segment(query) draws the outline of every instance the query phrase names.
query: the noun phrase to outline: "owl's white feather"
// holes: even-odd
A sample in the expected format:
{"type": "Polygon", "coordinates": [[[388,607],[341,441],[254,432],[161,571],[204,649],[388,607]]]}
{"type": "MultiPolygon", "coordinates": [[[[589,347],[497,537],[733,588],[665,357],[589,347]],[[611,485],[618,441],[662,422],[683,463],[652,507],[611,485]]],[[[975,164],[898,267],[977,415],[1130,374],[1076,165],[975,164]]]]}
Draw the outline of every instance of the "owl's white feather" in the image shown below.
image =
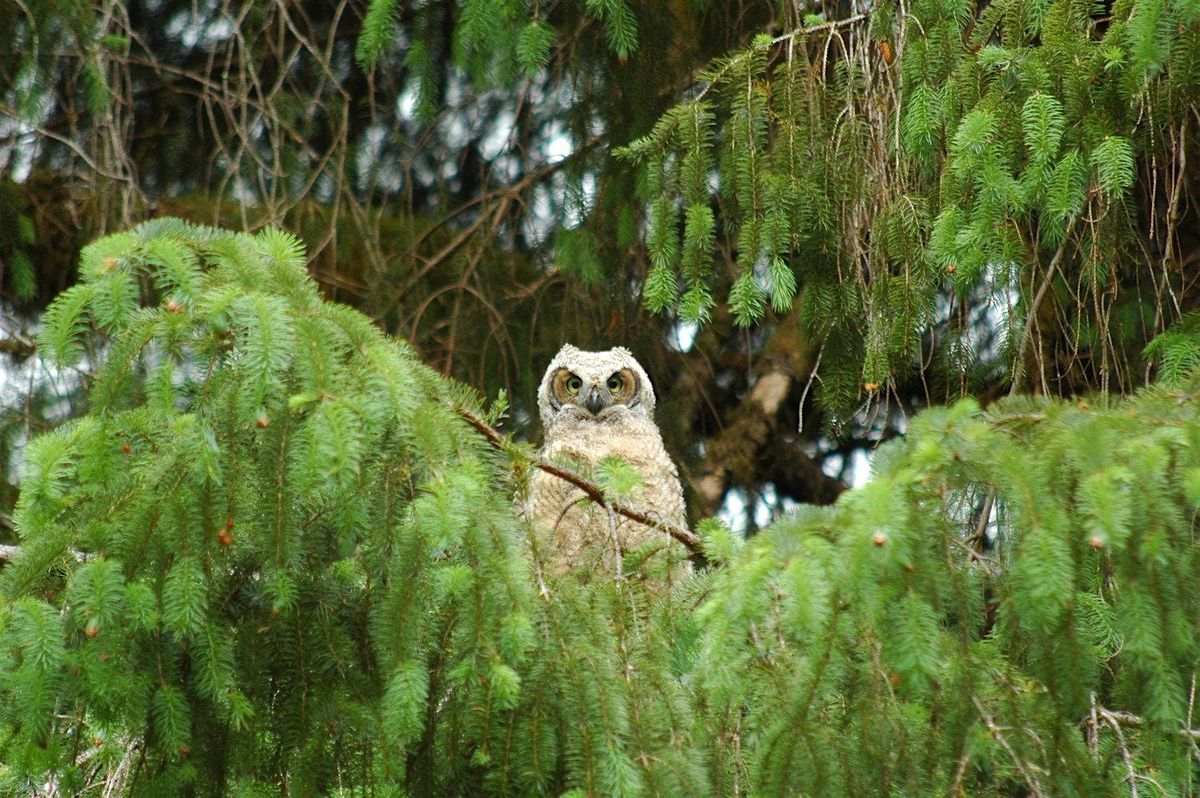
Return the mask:
{"type": "MultiPolygon", "coordinates": [[[[638,472],[643,483],[626,502],[671,525],[687,527],[683,493],[676,467],[668,455],[653,416],[656,398],[647,373],[626,348],[591,353],[566,344],[551,362],[539,387],[539,408],[545,432],[542,458],[588,473],[605,457],[618,456],[638,472]]],[[[545,562],[555,572],[583,570],[616,573],[616,550],[623,554],[652,542],[662,545],[654,559],[669,557],[672,563],[683,562],[687,553],[666,532],[632,521],[588,500],[580,489],[548,473],[538,471],[532,476],[527,511],[534,525],[545,562]]]]}

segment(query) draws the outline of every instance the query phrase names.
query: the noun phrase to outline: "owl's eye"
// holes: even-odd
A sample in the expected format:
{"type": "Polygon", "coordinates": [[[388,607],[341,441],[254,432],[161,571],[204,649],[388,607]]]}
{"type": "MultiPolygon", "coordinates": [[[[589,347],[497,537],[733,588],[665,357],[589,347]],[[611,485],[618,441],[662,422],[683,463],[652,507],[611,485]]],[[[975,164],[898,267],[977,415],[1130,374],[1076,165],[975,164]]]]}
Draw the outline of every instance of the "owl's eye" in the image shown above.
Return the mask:
{"type": "Polygon", "coordinates": [[[581,378],[575,375],[572,375],[566,380],[565,385],[568,391],[572,394],[578,394],[582,386],[582,382],[581,378]]]}
{"type": "Polygon", "coordinates": [[[611,393],[615,395],[618,395],[622,393],[624,389],[624,384],[618,375],[613,374],[607,381],[607,386],[611,393]]]}

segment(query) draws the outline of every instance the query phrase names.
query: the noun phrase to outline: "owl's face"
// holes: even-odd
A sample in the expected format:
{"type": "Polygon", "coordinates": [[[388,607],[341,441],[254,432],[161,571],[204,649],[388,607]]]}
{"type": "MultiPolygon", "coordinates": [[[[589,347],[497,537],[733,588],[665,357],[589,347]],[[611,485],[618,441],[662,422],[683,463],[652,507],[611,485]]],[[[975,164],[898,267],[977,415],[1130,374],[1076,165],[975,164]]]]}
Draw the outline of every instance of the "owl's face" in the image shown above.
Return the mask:
{"type": "Polygon", "coordinates": [[[630,416],[650,418],[655,402],[655,396],[646,372],[626,348],[616,348],[600,352],[588,352],[565,344],[548,367],[539,390],[539,405],[544,425],[567,418],[601,421],[611,421],[630,416]]]}

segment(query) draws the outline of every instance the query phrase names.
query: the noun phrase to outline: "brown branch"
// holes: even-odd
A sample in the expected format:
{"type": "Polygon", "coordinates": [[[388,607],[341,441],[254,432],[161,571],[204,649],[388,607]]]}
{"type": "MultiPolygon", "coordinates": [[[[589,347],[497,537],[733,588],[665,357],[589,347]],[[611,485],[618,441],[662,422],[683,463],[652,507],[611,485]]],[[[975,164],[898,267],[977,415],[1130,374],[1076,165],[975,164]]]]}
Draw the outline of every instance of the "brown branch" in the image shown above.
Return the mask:
{"type": "Polygon", "coordinates": [[[813,374],[816,368],[817,348],[799,328],[798,314],[792,314],[776,327],[762,352],[753,363],[733,363],[728,361],[714,365],[703,378],[710,380],[718,368],[752,372],[755,380],[728,415],[729,424],[705,442],[706,453],[693,469],[690,481],[695,504],[702,516],[716,511],[732,485],[753,485],[761,479],[770,479],[778,488],[800,500],[820,504],[831,504],[845,488],[844,483],[825,474],[814,460],[803,452],[798,435],[788,431],[794,428],[787,420],[795,406],[790,400],[803,380],[813,374]]]}
{"type": "MultiPolygon", "coordinates": [[[[662,522],[639,510],[608,499],[601,488],[578,474],[535,457],[532,462],[536,467],[573,485],[583,491],[586,497],[597,504],[629,519],[655,529],[660,529],[683,544],[693,553],[703,555],[700,537],[690,530],[662,522]]],[[[499,432],[469,410],[458,409],[459,415],[484,436],[492,446],[501,451],[508,451],[507,443],[499,432]]],[[[14,561],[21,553],[21,547],[0,544],[0,563],[14,561]]],[[[69,554],[78,561],[82,562],[90,555],[70,549],[69,554]]]]}
{"type": "Polygon", "coordinates": [[[437,252],[424,261],[421,266],[409,275],[404,286],[392,292],[385,306],[373,315],[377,322],[387,318],[416,285],[430,273],[442,265],[480,232],[481,228],[494,229],[523,192],[543,181],[590,152],[602,140],[595,136],[566,157],[544,165],[511,184],[488,191],[470,199],[422,232],[410,247],[410,256],[414,259],[421,257],[416,251],[434,231],[440,229],[466,211],[478,205],[497,199],[497,205],[482,210],[475,219],[437,252]]]}
{"type": "MultiPolygon", "coordinates": [[[[666,532],[696,554],[703,554],[700,537],[689,530],[659,521],[641,511],[610,500],[599,486],[573,472],[539,458],[532,458],[532,464],[541,470],[565,481],[580,489],[591,501],[631,520],[666,532]]],[[[501,451],[509,451],[509,446],[504,437],[495,429],[469,410],[458,408],[458,414],[485,437],[492,446],[501,451]]]]}
{"type": "Polygon", "coordinates": [[[1012,382],[1009,395],[1015,395],[1019,389],[1026,370],[1026,347],[1030,344],[1031,338],[1036,321],[1036,314],[1044,296],[1053,283],[1069,242],[1070,226],[1054,255],[1048,269],[1030,305],[1020,338],[1020,346],[1015,350],[1018,354],[1014,366],[1012,382]]]}
{"type": "Polygon", "coordinates": [[[17,357],[27,357],[31,355],[36,351],[37,347],[36,341],[18,331],[6,331],[8,336],[0,340],[0,350],[17,357]]]}
{"type": "MultiPolygon", "coordinates": [[[[1145,723],[1144,719],[1140,716],[1130,712],[1119,710],[1110,710],[1098,705],[1097,712],[1106,722],[1136,726],[1140,726],[1145,723]]],[[[1200,740],[1200,728],[1190,728],[1182,725],[1176,732],[1180,735],[1188,739],[1200,740]]]]}
{"type": "Polygon", "coordinates": [[[512,184],[501,186],[479,194],[467,200],[418,235],[411,248],[415,252],[432,232],[446,225],[451,221],[477,205],[484,204],[494,199],[510,198],[516,196],[553,175],[570,164],[589,153],[603,141],[597,136],[583,143],[574,151],[561,159],[543,164],[533,171],[528,173],[512,184]]]}

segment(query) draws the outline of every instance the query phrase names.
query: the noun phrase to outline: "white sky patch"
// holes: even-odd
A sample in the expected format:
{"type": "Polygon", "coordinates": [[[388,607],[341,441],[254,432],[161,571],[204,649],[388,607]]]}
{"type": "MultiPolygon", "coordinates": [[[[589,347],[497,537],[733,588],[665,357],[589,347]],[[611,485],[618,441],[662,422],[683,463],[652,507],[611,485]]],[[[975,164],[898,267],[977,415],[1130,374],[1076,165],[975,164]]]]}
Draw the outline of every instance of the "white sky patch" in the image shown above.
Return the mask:
{"type": "Polygon", "coordinates": [[[554,229],[552,192],[545,187],[539,187],[533,191],[533,213],[530,220],[530,224],[536,232],[534,240],[543,241],[554,229]]]}
{"type": "Polygon", "coordinates": [[[736,534],[744,537],[747,530],[747,511],[748,503],[744,492],[740,489],[732,489],[727,492],[721,507],[716,514],[716,518],[728,527],[736,534]]]}
{"type": "Polygon", "coordinates": [[[759,528],[763,528],[771,522],[776,508],[780,503],[780,499],[774,485],[766,482],[755,502],[754,511],[754,523],[759,528]]]}
{"type": "Polygon", "coordinates": [[[851,461],[846,476],[847,483],[853,488],[861,487],[871,480],[873,472],[871,468],[874,450],[855,449],[851,454],[851,461]]]}
{"type": "MultiPolygon", "coordinates": [[[[24,182],[30,174],[34,160],[40,149],[41,137],[36,135],[36,124],[14,118],[8,114],[0,115],[0,139],[12,143],[0,150],[0,162],[9,169],[11,178],[18,183],[24,182]]],[[[54,96],[52,92],[40,90],[36,84],[34,70],[20,69],[16,75],[13,86],[3,94],[5,101],[11,101],[23,95],[32,95],[33,99],[23,101],[28,105],[21,111],[27,111],[34,119],[45,120],[54,107],[54,96]]]]}
{"type": "Polygon", "coordinates": [[[15,183],[22,183],[26,181],[31,173],[33,163],[39,150],[38,139],[32,138],[26,139],[22,135],[11,149],[11,155],[10,176],[15,183]]]}
{"type": "Polygon", "coordinates": [[[552,128],[544,147],[547,163],[556,163],[569,157],[574,151],[571,139],[562,132],[560,127],[556,125],[552,128]]]}
{"type": "Polygon", "coordinates": [[[400,94],[396,102],[397,114],[400,118],[407,119],[411,119],[415,114],[417,104],[418,92],[418,88],[415,82],[411,82],[400,94]]]}
{"type": "Polygon", "coordinates": [[[233,179],[231,186],[231,196],[238,202],[243,205],[252,207],[258,205],[258,198],[257,193],[248,181],[243,176],[239,175],[233,179]]]}
{"type": "MultiPolygon", "coordinates": [[[[999,360],[1009,326],[1013,323],[1014,309],[1020,299],[1020,292],[1015,281],[1019,268],[1017,264],[1006,264],[990,262],[985,267],[983,280],[971,290],[968,299],[970,316],[962,334],[966,345],[977,360],[982,363],[992,363],[999,360]]],[[[951,314],[957,311],[962,300],[944,292],[937,299],[932,326],[950,325],[951,314]]]]}
{"type": "Polygon", "coordinates": [[[566,197],[563,218],[563,225],[569,227],[577,227],[583,224],[586,220],[588,213],[592,209],[596,188],[596,182],[595,175],[590,172],[583,175],[577,185],[567,184],[566,197]]]}
{"type": "Polygon", "coordinates": [[[502,153],[508,150],[512,144],[515,124],[515,114],[508,110],[503,110],[495,117],[490,131],[480,142],[479,148],[481,156],[489,162],[495,160],[502,153]]]}
{"type": "Polygon", "coordinates": [[[176,15],[167,25],[167,31],[171,36],[178,37],[187,48],[195,47],[202,42],[209,44],[225,40],[231,37],[234,30],[232,20],[223,14],[205,25],[198,25],[194,20],[210,18],[217,2],[207,2],[202,9],[197,9],[176,15]]]}
{"type": "MultiPolygon", "coordinates": [[[[23,416],[22,405],[27,396],[43,390],[51,397],[45,408],[44,418],[51,421],[64,421],[72,414],[72,405],[68,397],[77,390],[84,374],[91,370],[86,358],[77,368],[59,369],[52,367],[36,353],[18,363],[6,357],[0,363],[0,413],[10,416],[23,416]]],[[[41,328],[40,320],[24,325],[12,314],[7,306],[0,305],[0,331],[7,337],[12,337],[10,330],[20,329],[23,336],[35,338],[41,328]]],[[[9,478],[16,478],[21,471],[22,455],[25,446],[33,436],[42,430],[27,427],[14,442],[9,465],[9,478]]]]}
{"type": "Polygon", "coordinates": [[[668,334],[667,345],[674,351],[684,353],[691,351],[700,329],[699,324],[693,321],[678,320],[672,327],[668,334]]]}
{"type": "Polygon", "coordinates": [[[399,191],[402,184],[402,173],[394,164],[383,158],[383,149],[389,132],[384,125],[373,125],[366,131],[362,145],[358,152],[355,166],[360,183],[392,192],[399,191]]]}
{"type": "Polygon", "coordinates": [[[1008,329],[1011,322],[1014,308],[1021,297],[1014,278],[1019,272],[1019,266],[1013,263],[1002,269],[993,263],[988,265],[988,274],[992,288],[987,304],[985,315],[989,329],[995,332],[990,341],[982,344],[976,340],[979,336],[972,330],[971,345],[976,348],[981,359],[989,362],[997,359],[1001,356],[1000,348],[1003,344],[1004,337],[1001,333],[1008,329]]]}
{"type": "Polygon", "coordinates": [[[736,534],[744,537],[748,531],[749,521],[752,517],[755,528],[761,529],[796,510],[801,505],[788,497],[779,495],[773,483],[768,482],[763,485],[761,491],[753,497],[753,505],[747,492],[739,487],[728,491],[722,505],[714,516],[729,528],[736,534]]]}

